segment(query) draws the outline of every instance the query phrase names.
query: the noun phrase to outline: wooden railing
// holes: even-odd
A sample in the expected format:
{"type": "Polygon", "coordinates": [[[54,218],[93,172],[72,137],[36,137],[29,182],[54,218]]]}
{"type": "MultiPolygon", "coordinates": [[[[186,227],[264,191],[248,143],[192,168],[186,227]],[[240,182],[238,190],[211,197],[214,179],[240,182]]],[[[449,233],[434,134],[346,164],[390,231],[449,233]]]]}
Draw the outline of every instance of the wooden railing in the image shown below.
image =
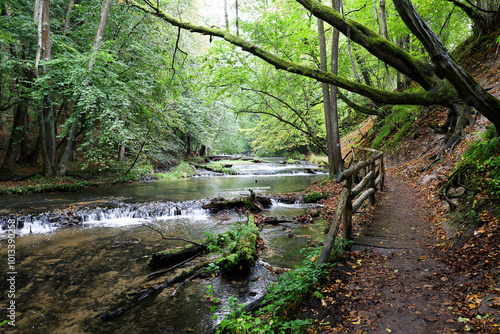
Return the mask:
{"type": "Polygon", "coordinates": [[[384,152],[372,149],[353,146],[351,151],[352,155],[351,161],[348,165],[349,168],[338,174],[336,182],[343,182],[343,188],[333,221],[330,226],[326,241],[319,258],[318,263],[326,263],[334,246],[334,244],[343,216],[343,238],[347,240],[352,240],[352,216],[368,198],[371,204],[375,204],[375,193],[379,186],[382,191],[384,187],[385,177],[384,152]],[[363,160],[357,159],[360,154],[363,160]],[[352,186],[360,179],[356,186],[352,186]],[[354,166],[350,167],[354,162],[354,166]]]}

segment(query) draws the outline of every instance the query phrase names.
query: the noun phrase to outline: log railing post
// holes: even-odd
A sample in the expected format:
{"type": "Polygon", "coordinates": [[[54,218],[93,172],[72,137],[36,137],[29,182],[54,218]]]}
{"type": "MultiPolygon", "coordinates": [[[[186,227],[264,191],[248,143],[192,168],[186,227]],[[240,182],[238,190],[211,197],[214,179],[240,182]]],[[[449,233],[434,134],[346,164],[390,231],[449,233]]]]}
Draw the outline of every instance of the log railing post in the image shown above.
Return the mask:
{"type": "Polygon", "coordinates": [[[380,183],[380,190],[384,189],[385,172],[384,157],[384,152],[367,148],[363,148],[352,146],[352,161],[357,164],[337,174],[336,182],[344,182],[341,195],[337,207],[333,221],[331,222],[327,237],[318,260],[318,264],[322,264],[328,262],[330,254],[334,246],[340,225],[343,217],[343,238],[346,240],[352,240],[352,214],[357,211],[364,202],[369,198],[372,205],[375,204],[375,195],[378,183],[380,183]],[[353,184],[359,172],[363,175],[362,179],[357,186],[353,188],[353,184]],[[357,163],[357,158],[355,153],[355,149],[362,151],[363,160],[357,163]],[[376,154],[371,157],[369,161],[366,160],[367,152],[376,154]],[[377,183],[377,174],[380,179],[377,183]],[[359,197],[353,202],[353,201],[359,194],[359,197]],[[378,172],[377,169],[377,161],[378,159],[378,172]],[[367,190],[363,191],[366,187],[367,190]]]}
{"type": "Polygon", "coordinates": [[[318,264],[327,263],[331,252],[334,246],[336,238],[339,228],[341,221],[342,216],[345,211],[345,206],[347,201],[351,201],[350,196],[350,190],[345,185],[342,190],[341,196],[335,214],[334,219],[331,223],[329,229],[325,243],[322,249],[322,251],[318,260],[318,264]]]}
{"type": "Polygon", "coordinates": [[[347,190],[346,195],[347,193],[347,200],[345,206],[344,218],[343,227],[343,238],[346,240],[352,240],[352,218],[353,210],[352,205],[351,192],[353,181],[353,177],[349,177],[344,183],[344,186],[347,190]]]}
{"type": "Polygon", "coordinates": [[[380,158],[380,163],[379,161],[380,167],[380,190],[382,191],[384,190],[385,180],[385,168],[384,157],[383,154],[380,158]]]}
{"type": "MultiPolygon", "coordinates": [[[[370,167],[373,172],[374,172],[372,178],[371,176],[369,188],[375,189],[376,191],[375,178],[375,162],[373,162],[370,167]]],[[[375,203],[375,192],[371,195],[370,196],[370,202],[373,206],[375,203]]]]}

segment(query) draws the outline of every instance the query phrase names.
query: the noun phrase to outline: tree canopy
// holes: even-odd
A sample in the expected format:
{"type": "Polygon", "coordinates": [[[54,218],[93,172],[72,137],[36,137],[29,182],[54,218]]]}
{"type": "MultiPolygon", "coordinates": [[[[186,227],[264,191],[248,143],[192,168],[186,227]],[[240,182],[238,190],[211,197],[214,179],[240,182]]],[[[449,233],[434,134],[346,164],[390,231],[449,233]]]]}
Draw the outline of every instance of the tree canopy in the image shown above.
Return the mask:
{"type": "MultiPolygon", "coordinates": [[[[2,169],[12,172],[16,163],[41,159],[46,174],[65,174],[69,165],[81,162],[79,168],[105,168],[113,163],[127,164],[123,157],[145,156],[159,166],[169,165],[181,154],[197,154],[212,151],[238,152],[248,149],[248,140],[253,141],[253,149],[271,153],[301,150],[305,153],[325,153],[330,120],[323,112],[322,83],[339,89],[333,94],[340,99],[338,112],[340,131],[347,127],[353,111],[365,114],[384,116],[386,105],[440,105],[450,109],[449,129],[443,151],[459,141],[473,106],[500,129],[500,102],[479,85],[454,59],[448,50],[456,47],[471,33],[488,34],[498,25],[500,6],[496,1],[441,0],[436,2],[397,0],[392,2],[349,0],[321,3],[315,0],[245,1],[230,3],[231,21],[222,19],[222,12],[210,12],[197,3],[186,0],[175,1],[127,0],[117,2],[81,0],[2,0],[0,23],[1,91],[0,110],[13,118],[8,143],[2,169]],[[325,22],[326,47],[333,48],[334,32],[341,32],[338,59],[323,65],[318,30],[319,22],[325,22]],[[338,64],[338,73],[331,72],[338,64]]],[[[335,52],[329,48],[326,56],[331,57],[335,52]]]]}

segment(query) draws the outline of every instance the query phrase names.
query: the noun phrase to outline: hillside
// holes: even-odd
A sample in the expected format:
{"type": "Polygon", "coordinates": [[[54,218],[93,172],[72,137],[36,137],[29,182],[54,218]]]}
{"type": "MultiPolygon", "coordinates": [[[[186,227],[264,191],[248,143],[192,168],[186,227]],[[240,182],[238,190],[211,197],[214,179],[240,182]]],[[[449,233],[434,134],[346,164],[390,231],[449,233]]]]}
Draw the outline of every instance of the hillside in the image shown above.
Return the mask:
{"type": "MultiPolygon", "coordinates": [[[[438,332],[443,333],[470,332],[479,333],[498,333],[500,318],[500,285],[499,281],[500,227],[498,221],[500,206],[498,187],[499,146],[488,121],[476,112],[464,133],[463,140],[437,160],[445,135],[438,130],[447,119],[447,109],[436,107],[414,110],[395,107],[391,116],[382,121],[370,117],[360,129],[343,140],[344,146],[355,144],[387,151],[389,189],[378,196],[376,206],[364,210],[364,214],[356,218],[355,235],[362,236],[368,231],[383,230],[394,228],[379,221],[385,217],[395,216],[399,224],[408,224],[407,239],[415,244],[414,248],[390,253],[368,250],[348,252],[344,254],[318,290],[324,295],[322,300],[312,298],[302,305],[303,316],[316,319],[315,333],[379,333],[383,332],[406,333],[438,332]]],[[[456,56],[482,86],[500,98],[500,49],[496,39],[500,31],[475,41],[470,40],[457,50],[456,56]]]]}

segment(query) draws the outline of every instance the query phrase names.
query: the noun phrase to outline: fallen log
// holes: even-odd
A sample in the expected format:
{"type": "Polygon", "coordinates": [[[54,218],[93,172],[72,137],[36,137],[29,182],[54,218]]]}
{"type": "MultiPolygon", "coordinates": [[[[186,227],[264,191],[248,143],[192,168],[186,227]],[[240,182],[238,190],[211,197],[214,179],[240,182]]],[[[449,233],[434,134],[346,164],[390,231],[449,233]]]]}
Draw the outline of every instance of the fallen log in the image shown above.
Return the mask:
{"type": "Polygon", "coordinates": [[[257,224],[264,224],[277,225],[283,223],[292,223],[295,221],[294,220],[284,217],[275,217],[269,216],[271,217],[256,216],[255,219],[257,224]]]}
{"type": "Polygon", "coordinates": [[[183,280],[187,280],[188,281],[194,277],[200,274],[204,268],[208,266],[210,262],[204,262],[192,268],[188,271],[184,271],[179,275],[160,284],[156,286],[143,289],[131,295],[140,295],[140,297],[126,305],[114,310],[107,311],[98,317],[104,322],[108,321],[137,306],[143,300],[149,297],[157,294],[166,288],[174,284],[183,280]]]}
{"type": "Polygon", "coordinates": [[[163,267],[170,267],[189,259],[202,252],[207,248],[207,246],[200,244],[197,245],[191,244],[181,248],[177,248],[165,250],[154,254],[151,256],[147,263],[147,265],[154,268],[163,267]]]}
{"type": "Polygon", "coordinates": [[[148,279],[165,274],[183,265],[201,255],[204,252],[200,252],[195,255],[173,266],[165,270],[157,271],[152,273],[147,276],[148,279]]]}

